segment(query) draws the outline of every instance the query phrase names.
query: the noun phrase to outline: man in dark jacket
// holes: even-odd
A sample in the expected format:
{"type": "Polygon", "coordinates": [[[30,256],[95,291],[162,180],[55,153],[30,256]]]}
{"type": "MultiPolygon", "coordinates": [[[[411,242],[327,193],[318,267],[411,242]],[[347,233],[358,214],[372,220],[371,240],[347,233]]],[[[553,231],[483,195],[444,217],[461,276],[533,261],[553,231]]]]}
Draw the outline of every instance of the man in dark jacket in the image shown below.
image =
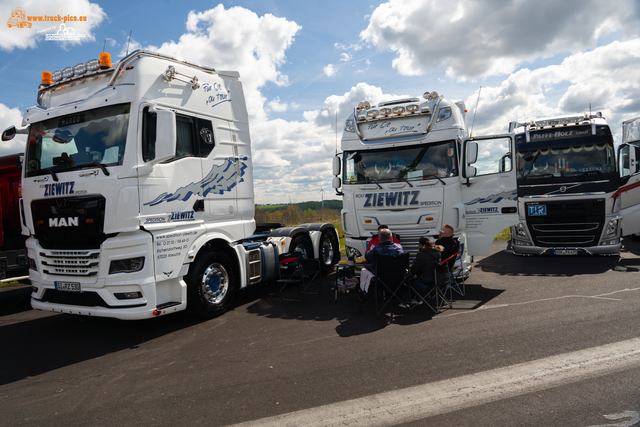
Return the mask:
{"type": "MultiPolygon", "coordinates": [[[[366,249],[365,254],[372,250],[375,247],[380,244],[380,241],[379,234],[382,229],[388,229],[388,226],[382,224],[378,226],[378,234],[373,237],[369,242],[366,249]]],[[[392,235],[392,241],[396,243],[401,246],[401,241],[392,235]]]]}
{"type": "Polygon", "coordinates": [[[370,271],[375,274],[375,259],[377,255],[398,255],[403,253],[403,248],[392,240],[392,234],[390,230],[385,228],[379,231],[379,235],[380,243],[364,255],[366,259],[371,266],[370,271]]]}
{"type": "MultiPolygon", "coordinates": [[[[439,234],[438,240],[436,240],[435,244],[444,247],[444,250],[442,251],[441,258],[443,261],[447,259],[460,250],[459,244],[457,240],[453,238],[453,234],[454,230],[450,225],[444,225],[440,231],[439,234]]],[[[452,267],[455,262],[455,259],[453,259],[448,262],[448,266],[452,267]]]]}

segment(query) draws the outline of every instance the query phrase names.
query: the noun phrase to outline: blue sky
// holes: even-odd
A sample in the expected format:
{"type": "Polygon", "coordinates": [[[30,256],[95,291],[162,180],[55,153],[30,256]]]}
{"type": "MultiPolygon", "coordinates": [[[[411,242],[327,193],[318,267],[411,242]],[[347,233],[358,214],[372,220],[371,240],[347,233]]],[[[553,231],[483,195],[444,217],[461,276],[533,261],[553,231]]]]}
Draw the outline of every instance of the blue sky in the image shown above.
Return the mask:
{"type": "MultiPolygon", "coordinates": [[[[482,90],[473,134],[505,133],[509,121],[589,111],[603,111],[619,141],[621,121],[640,116],[640,2],[633,0],[564,0],[455,0],[444,2],[437,0],[346,1],[277,1],[183,2],[168,0],[143,2],[73,0],[45,3],[33,0],[0,0],[0,128],[20,124],[23,110],[33,104],[42,71],[52,71],[97,57],[104,47],[115,61],[125,54],[131,30],[130,51],[139,48],[154,50],[218,69],[238,70],[243,81],[250,115],[257,204],[319,200],[321,187],[325,198],[333,198],[331,164],[336,144],[336,112],[339,132],[353,107],[365,99],[373,103],[399,96],[420,96],[426,91],[436,91],[449,98],[466,100],[468,110],[474,111],[480,86],[482,90]],[[86,22],[67,23],[82,38],[75,42],[46,40],[46,35],[58,31],[58,22],[37,22],[29,29],[4,26],[17,6],[31,16],[87,16],[86,22]]],[[[0,155],[21,151],[24,139],[0,146],[0,155]]]]}

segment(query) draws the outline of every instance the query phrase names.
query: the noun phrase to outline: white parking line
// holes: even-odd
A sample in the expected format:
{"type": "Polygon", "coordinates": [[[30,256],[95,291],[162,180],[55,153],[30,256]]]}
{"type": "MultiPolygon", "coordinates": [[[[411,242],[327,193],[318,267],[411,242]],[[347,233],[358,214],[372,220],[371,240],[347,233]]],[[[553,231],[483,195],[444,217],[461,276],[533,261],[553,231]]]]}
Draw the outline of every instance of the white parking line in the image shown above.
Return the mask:
{"type": "Polygon", "coordinates": [[[319,427],[338,426],[385,426],[418,420],[433,416],[508,398],[622,370],[640,365],[640,337],[630,340],[587,349],[511,366],[365,397],[243,423],[236,426],[296,426],[315,426],[319,427]]]}

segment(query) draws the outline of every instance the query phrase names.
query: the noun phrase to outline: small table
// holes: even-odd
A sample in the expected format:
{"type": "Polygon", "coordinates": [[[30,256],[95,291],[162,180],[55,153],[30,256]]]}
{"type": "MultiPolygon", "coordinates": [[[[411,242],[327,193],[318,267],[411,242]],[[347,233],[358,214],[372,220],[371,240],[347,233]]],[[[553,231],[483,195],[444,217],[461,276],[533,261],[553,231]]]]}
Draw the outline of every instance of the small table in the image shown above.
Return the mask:
{"type": "Polygon", "coordinates": [[[356,290],[359,284],[359,277],[361,269],[368,265],[364,263],[355,263],[352,261],[346,262],[342,261],[336,265],[336,281],[334,286],[335,294],[334,301],[337,301],[338,292],[345,294],[356,290]]]}

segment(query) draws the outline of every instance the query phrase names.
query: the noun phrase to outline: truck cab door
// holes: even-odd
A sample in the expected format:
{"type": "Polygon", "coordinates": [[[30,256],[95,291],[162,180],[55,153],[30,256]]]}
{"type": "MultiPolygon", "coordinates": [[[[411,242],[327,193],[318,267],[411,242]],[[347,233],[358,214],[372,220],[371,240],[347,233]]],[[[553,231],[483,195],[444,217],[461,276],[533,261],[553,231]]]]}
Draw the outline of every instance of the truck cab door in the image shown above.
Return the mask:
{"type": "Polygon", "coordinates": [[[640,233],[640,166],[638,162],[640,159],[640,147],[632,143],[623,143],[618,149],[618,158],[621,181],[621,185],[612,197],[620,204],[620,214],[622,217],[622,236],[640,233]]]}
{"type": "Polygon", "coordinates": [[[467,250],[470,255],[481,255],[488,254],[494,238],[502,231],[518,222],[516,171],[513,166],[515,153],[513,136],[508,134],[488,137],[477,137],[463,141],[462,184],[462,198],[465,208],[467,250]]]}
{"type": "Polygon", "coordinates": [[[198,184],[203,180],[202,162],[198,155],[197,144],[196,119],[187,115],[146,107],[142,110],[142,161],[146,165],[138,169],[141,226],[193,221],[202,218],[197,218],[196,194],[200,188],[198,184]],[[173,138],[167,138],[173,133],[173,138]]]}

